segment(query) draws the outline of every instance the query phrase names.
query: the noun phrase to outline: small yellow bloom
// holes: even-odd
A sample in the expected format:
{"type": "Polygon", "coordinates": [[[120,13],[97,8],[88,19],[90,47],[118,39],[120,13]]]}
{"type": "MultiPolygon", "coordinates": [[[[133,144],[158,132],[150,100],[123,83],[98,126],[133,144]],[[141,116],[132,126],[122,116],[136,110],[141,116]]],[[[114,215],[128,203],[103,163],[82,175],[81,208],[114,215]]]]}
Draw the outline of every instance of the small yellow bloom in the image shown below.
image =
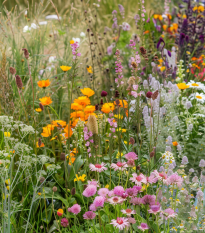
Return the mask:
{"type": "Polygon", "coordinates": [[[189,88],[189,85],[186,85],[186,83],[181,83],[177,84],[178,88],[182,90],[189,88]]]}
{"type": "Polygon", "coordinates": [[[74,44],[76,42],[74,40],[70,40],[70,44],[74,44]]]}
{"type": "Polygon", "coordinates": [[[164,67],[163,65],[160,69],[162,72],[166,69],[165,65],[164,67]]]}
{"type": "Polygon", "coordinates": [[[37,112],[41,112],[43,110],[40,108],[36,108],[35,111],[37,112]]]}
{"type": "Polygon", "coordinates": [[[92,74],[93,73],[92,68],[91,66],[87,66],[87,70],[89,74],[90,72],[92,74]]]}
{"type": "Polygon", "coordinates": [[[39,99],[42,105],[46,106],[51,104],[52,103],[52,99],[49,97],[43,97],[39,99]]]}
{"type": "MultiPolygon", "coordinates": [[[[120,156],[119,150],[116,156],[116,158],[119,158],[120,156]]],[[[121,153],[121,158],[123,155],[123,153],[121,153]]]]}
{"type": "Polygon", "coordinates": [[[9,185],[10,183],[10,179],[8,179],[5,181],[6,185],[9,185]]]}
{"type": "Polygon", "coordinates": [[[78,176],[76,173],[76,179],[75,177],[74,181],[80,181],[84,182],[86,177],[86,175],[84,173],[82,176],[78,176]]]}
{"type": "Polygon", "coordinates": [[[104,187],[108,189],[109,187],[108,183],[107,185],[104,187]]]}
{"type": "Polygon", "coordinates": [[[40,196],[41,196],[41,193],[40,192],[36,193],[40,196]]]}
{"type": "Polygon", "coordinates": [[[11,189],[10,188],[10,186],[6,186],[7,190],[11,189]]]}
{"type": "Polygon", "coordinates": [[[119,114],[120,115],[115,114],[114,117],[119,119],[123,119],[123,115],[119,114]]]}
{"type": "Polygon", "coordinates": [[[4,132],[4,136],[6,137],[10,137],[11,136],[10,132],[4,132]]]}
{"type": "Polygon", "coordinates": [[[61,69],[65,72],[71,69],[73,67],[65,66],[60,66],[61,69]]]}

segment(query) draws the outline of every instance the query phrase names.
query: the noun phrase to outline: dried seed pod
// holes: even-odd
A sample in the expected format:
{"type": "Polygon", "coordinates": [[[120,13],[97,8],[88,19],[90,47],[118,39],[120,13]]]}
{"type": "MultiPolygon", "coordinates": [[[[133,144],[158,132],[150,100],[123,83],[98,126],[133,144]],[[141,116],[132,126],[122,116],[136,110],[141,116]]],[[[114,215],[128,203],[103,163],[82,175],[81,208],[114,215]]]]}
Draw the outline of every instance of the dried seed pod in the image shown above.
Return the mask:
{"type": "Polygon", "coordinates": [[[152,95],[151,97],[153,100],[157,99],[159,92],[157,89],[152,95]]]}
{"type": "Polygon", "coordinates": [[[119,106],[120,102],[119,99],[116,99],[115,104],[116,102],[116,106],[119,106]]]}
{"type": "Polygon", "coordinates": [[[140,51],[142,55],[146,55],[147,52],[145,48],[141,46],[140,49],[140,51]]]}
{"type": "Polygon", "coordinates": [[[43,183],[45,180],[45,178],[43,177],[40,178],[40,183],[43,183]]]}
{"type": "Polygon", "coordinates": [[[42,103],[39,103],[39,106],[43,112],[44,109],[44,105],[43,107],[42,103]]]}
{"type": "Polygon", "coordinates": [[[131,66],[135,69],[137,69],[137,63],[133,61],[132,63],[131,61],[131,66]]]}
{"type": "Polygon", "coordinates": [[[130,137],[129,143],[132,145],[134,145],[135,141],[133,137],[130,137]]]}
{"type": "Polygon", "coordinates": [[[12,67],[10,67],[9,70],[12,75],[15,75],[16,73],[16,69],[12,67]]]}
{"type": "Polygon", "coordinates": [[[16,77],[16,83],[18,88],[21,89],[22,89],[23,85],[22,81],[19,75],[16,75],[15,79],[16,77]]]}
{"type": "Polygon", "coordinates": [[[53,192],[57,192],[57,187],[55,185],[52,189],[53,192]]]}
{"type": "Polygon", "coordinates": [[[39,138],[38,141],[38,146],[41,147],[42,143],[41,138],[39,138]]]}
{"type": "Polygon", "coordinates": [[[75,187],[74,186],[71,190],[71,195],[75,195],[76,191],[75,187]]]}
{"type": "Polygon", "coordinates": [[[27,49],[25,48],[21,49],[24,51],[24,55],[27,60],[29,57],[29,53],[27,49]]]}
{"type": "Polygon", "coordinates": [[[90,115],[88,119],[88,123],[87,123],[89,130],[94,134],[92,135],[98,134],[98,126],[97,119],[94,115],[90,115]]]}
{"type": "Polygon", "coordinates": [[[116,89],[115,94],[115,98],[118,98],[120,94],[119,93],[116,89]]]}
{"type": "Polygon", "coordinates": [[[150,158],[154,157],[155,153],[153,150],[151,153],[150,151],[150,158]]]}
{"type": "Polygon", "coordinates": [[[60,158],[62,161],[65,161],[65,157],[66,157],[65,153],[61,153],[60,158]]]}

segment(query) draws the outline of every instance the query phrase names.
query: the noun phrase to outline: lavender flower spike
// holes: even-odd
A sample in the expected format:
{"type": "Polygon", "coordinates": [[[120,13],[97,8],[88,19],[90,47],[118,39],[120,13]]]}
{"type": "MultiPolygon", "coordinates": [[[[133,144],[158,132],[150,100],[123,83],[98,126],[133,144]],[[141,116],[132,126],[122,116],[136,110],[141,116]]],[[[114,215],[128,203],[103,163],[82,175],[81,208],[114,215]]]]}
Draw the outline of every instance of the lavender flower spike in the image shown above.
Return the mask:
{"type": "Polygon", "coordinates": [[[162,40],[164,39],[160,37],[160,38],[157,44],[157,48],[158,50],[160,46],[162,42],[163,44],[163,46],[161,50],[164,48],[165,44],[164,40],[162,40]]]}

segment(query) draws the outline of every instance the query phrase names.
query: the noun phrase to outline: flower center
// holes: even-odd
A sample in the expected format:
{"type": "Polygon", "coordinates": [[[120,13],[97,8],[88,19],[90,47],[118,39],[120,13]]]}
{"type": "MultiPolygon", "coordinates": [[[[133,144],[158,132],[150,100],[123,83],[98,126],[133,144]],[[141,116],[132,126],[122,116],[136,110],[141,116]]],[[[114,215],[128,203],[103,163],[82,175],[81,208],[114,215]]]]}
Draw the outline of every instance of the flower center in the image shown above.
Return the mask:
{"type": "Polygon", "coordinates": [[[131,213],[133,211],[130,209],[126,209],[126,213],[131,213]]]}
{"type": "Polygon", "coordinates": [[[202,97],[197,95],[196,98],[201,99],[202,99],[202,97]]]}
{"type": "Polygon", "coordinates": [[[117,222],[119,225],[123,224],[123,220],[122,219],[118,219],[117,222]]]}
{"type": "Polygon", "coordinates": [[[190,85],[194,86],[200,86],[198,84],[194,83],[190,85]]]}
{"type": "Polygon", "coordinates": [[[114,197],[113,200],[114,202],[118,202],[119,198],[118,200],[118,197],[114,197]]]}
{"type": "Polygon", "coordinates": [[[95,167],[97,168],[101,168],[103,167],[99,164],[96,164],[95,167]]]}
{"type": "Polygon", "coordinates": [[[120,167],[124,166],[123,165],[123,163],[119,162],[117,162],[117,166],[120,167]]]}
{"type": "Polygon", "coordinates": [[[136,180],[140,182],[142,179],[142,177],[141,176],[137,176],[136,179],[136,180]]]}
{"type": "Polygon", "coordinates": [[[163,178],[164,176],[164,174],[160,173],[159,172],[159,176],[163,178]]]}

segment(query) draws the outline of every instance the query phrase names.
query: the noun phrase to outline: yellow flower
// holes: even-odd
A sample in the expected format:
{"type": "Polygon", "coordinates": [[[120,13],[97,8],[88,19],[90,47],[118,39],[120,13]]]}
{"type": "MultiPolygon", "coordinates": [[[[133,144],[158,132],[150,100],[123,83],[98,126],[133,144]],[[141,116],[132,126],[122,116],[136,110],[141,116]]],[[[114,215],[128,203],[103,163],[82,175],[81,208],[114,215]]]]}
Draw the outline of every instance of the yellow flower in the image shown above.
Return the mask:
{"type": "Polygon", "coordinates": [[[93,113],[95,110],[95,106],[89,105],[90,106],[86,106],[84,110],[85,114],[93,113]]]}
{"type": "Polygon", "coordinates": [[[10,179],[6,179],[8,180],[5,180],[6,185],[9,185],[10,183],[10,179]]]}
{"type": "Polygon", "coordinates": [[[50,83],[49,79],[45,80],[41,80],[37,82],[38,86],[41,88],[45,88],[49,86],[50,84],[50,83]]]}
{"type": "Polygon", "coordinates": [[[71,109],[76,110],[82,110],[83,107],[81,107],[83,106],[77,103],[72,103],[71,105],[71,109]]]}
{"type": "Polygon", "coordinates": [[[119,119],[123,119],[123,115],[118,114],[120,115],[115,114],[114,117],[119,119]]]}
{"type": "Polygon", "coordinates": [[[83,88],[85,89],[81,89],[82,94],[88,97],[90,97],[94,95],[95,93],[92,89],[88,88],[83,88]]]}
{"type": "MultiPolygon", "coordinates": [[[[120,156],[119,150],[116,156],[116,158],[119,158],[120,156]]],[[[123,155],[123,153],[121,153],[121,158],[123,155]]]]}
{"type": "Polygon", "coordinates": [[[62,120],[54,120],[56,121],[52,121],[52,125],[53,125],[57,127],[61,126],[64,127],[66,126],[66,122],[62,120]]]}
{"type": "Polygon", "coordinates": [[[178,88],[182,90],[189,88],[189,85],[187,85],[184,83],[181,83],[177,84],[178,88]]]}
{"type": "Polygon", "coordinates": [[[90,105],[90,99],[88,97],[84,96],[81,96],[74,100],[74,103],[78,103],[78,104],[83,106],[84,108],[86,105],[90,105]]]}
{"type": "Polygon", "coordinates": [[[41,196],[41,193],[40,192],[36,193],[40,196],[41,196]]]}
{"type": "Polygon", "coordinates": [[[65,72],[71,69],[73,67],[65,66],[60,66],[61,69],[65,72]]]}
{"type": "Polygon", "coordinates": [[[70,44],[74,44],[76,42],[74,40],[70,40],[70,44]]]}
{"type": "Polygon", "coordinates": [[[51,136],[51,132],[55,127],[55,126],[48,124],[50,125],[48,125],[44,127],[43,128],[43,133],[40,134],[44,137],[48,137],[51,136]]]}
{"type": "Polygon", "coordinates": [[[74,181],[80,181],[84,182],[86,177],[86,175],[84,173],[82,176],[78,176],[76,173],[76,179],[75,177],[74,181]]]}
{"type": "Polygon", "coordinates": [[[163,25],[163,30],[166,31],[167,27],[167,25],[163,25]]]}
{"type": "Polygon", "coordinates": [[[52,103],[52,99],[49,97],[44,97],[39,99],[42,105],[47,106],[45,105],[50,105],[52,103]]]}
{"type": "Polygon", "coordinates": [[[6,137],[10,137],[11,136],[10,132],[4,132],[4,136],[6,137]]]}
{"type": "Polygon", "coordinates": [[[6,186],[7,190],[11,189],[10,188],[10,186],[6,186]]]}
{"type": "Polygon", "coordinates": [[[57,212],[57,214],[59,217],[63,215],[63,209],[58,209],[57,212]]]}
{"type": "Polygon", "coordinates": [[[41,112],[43,110],[40,108],[36,108],[35,111],[37,112],[41,112]]]}
{"type": "Polygon", "coordinates": [[[90,72],[92,74],[93,73],[92,68],[91,66],[87,66],[87,70],[89,74],[90,72]]]}
{"type": "MultiPolygon", "coordinates": [[[[121,101],[123,100],[119,100],[119,106],[125,108],[129,107],[128,106],[128,102],[125,100],[121,101]]],[[[115,100],[114,104],[115,102],[115,105],[117,105],[115,100]]]]}
{"type": "MultiPolygon", "coordinates": [[[[126,132],[126,129],[119,128],[119,131],[124,132],[122,133],[126,132]]],[[[118,129],[115,130],[118,132],[118,129]]]]}
{"type": "Polygon", "coordinates": [[[165,65],[164,67],[163,65],[160,69],[162,72],[166,69],[165,65]]]}
{"type": "Polygon", "coordinates": [[[127,141],[123,141],[125,142],[123,143],[127,145],[127,141]]]}
{"type": "Polygon", "coordinates": [[[108,189],[109,187],[108,183],[107,185],[104,187],[108,189]]]}

